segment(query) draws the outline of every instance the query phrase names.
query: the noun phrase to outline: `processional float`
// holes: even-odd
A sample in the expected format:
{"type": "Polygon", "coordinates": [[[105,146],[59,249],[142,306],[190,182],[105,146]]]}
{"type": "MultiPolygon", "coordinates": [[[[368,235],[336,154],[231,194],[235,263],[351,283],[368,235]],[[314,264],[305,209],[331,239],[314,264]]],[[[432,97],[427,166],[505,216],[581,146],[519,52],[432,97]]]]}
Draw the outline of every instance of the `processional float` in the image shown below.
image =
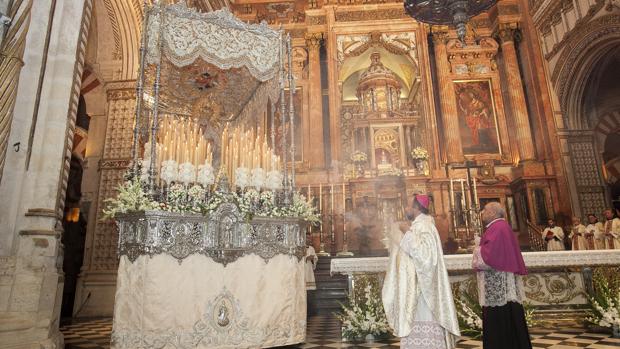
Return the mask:
{"type": "Polygon", "coordinates": [[[295,88],[291,69],[285,70],[285,63],[291,66],[291,40],[283,32],[271,29],[265,24],[256,25],[243,23],[226,10],[204,13],[195,12],[182,3],[166,6],[159,4],[145,8],[141,43],[134,138],[132,150],[133,164],[127,182],[120,192],[113,215],[119,228],[119,264],[111,348],[250,348],[288,345],[304,342],[306,329],[306,295],[304,275],[305,223],[316,219],[313,208],[295,192],[294,160],[287,169],[287,156],[295,157],[293,95],[295,88]]]}

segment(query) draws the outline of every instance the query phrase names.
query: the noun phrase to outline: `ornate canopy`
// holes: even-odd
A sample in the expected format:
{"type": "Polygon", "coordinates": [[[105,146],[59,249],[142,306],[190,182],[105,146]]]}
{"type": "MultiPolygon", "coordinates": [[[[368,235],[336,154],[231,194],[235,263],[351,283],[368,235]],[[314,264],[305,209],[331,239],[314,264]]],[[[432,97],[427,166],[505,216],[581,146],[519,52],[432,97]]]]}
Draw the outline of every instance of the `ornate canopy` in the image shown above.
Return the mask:
{"type": "Polygon", "coordinates": [[[156,6],[149,9],[147,29],[148,34],[147,55],[147,63],[154,64],[159,61],[160,51],[164,53],[167,59],[178,68],[194,63],[198,58],[221,69],[239,68],[243,67],[247,68],[253,77],[263,82],[273,78],[279,70],[279,65],[281,38],[281,33],[268,27],[266,23],[257,24],[247,24],[236,18],[226,9],[205,13],[195,12],[182,2],[161,8],[156,6]],[[158,42],[161,36],[162,42],[158,42]]]}

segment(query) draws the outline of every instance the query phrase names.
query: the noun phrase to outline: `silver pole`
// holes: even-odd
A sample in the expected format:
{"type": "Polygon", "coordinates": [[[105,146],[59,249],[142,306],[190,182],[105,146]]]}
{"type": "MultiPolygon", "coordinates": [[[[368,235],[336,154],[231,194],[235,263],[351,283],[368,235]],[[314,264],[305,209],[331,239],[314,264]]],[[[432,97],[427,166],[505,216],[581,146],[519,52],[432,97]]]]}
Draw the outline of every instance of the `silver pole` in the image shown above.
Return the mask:
{"type": "MultiPolygon", "coordinates": [[[[275,139],[275,110],[276,106],[273,100],[270,100],[271,105],[270,116],[270,124],[271,130],[270,134],[271,140],[271,149],[275,151],[276,150],[275,139]]],[[[274,160],[272,155],[270,162],[271,160],[271,169],[273,172],[274,168],[274,160]]]]}
{"type": "Polygon", "coordinates": [[[139,130],[142,111],[143,97],[145,64],[146,50],[145,46],[147,41],[147,26],[148,20],[147,1],[144,0],[143,5],[143,10],[144,16],[142,26],[142,33],[140,47],[140,60],[139,75],[136,90],[135,126],[134,126],[132,147],[131,151],[131,155],[133,162],[133,175],[139,177],[138,168],[138,146],[139,130]]]}
{"type": "Polygon", "coordinates": [[[287,192],[288,177],[287,170],[287,153],[285,127],[286,126],[285,119],[286,106],[285,99],[285,83],[286,78],[284,70],[284,45],[285,45],[283,36],[284,32],[281,30],[280,37],[280,67],[281,71],[280,78],[280,111],[282,135],[281,140],[281,149],[283,161],[283,182],[284,198],[285,204],[289,203],[287,192]]]}
{"type": "Polygon", "coordinates": [[[157,144],[156,139],[159,119],[159,94],[160,90],[161,68],[163,56],[163,37],[162,33],[165,25],[165,11],[161,1],[159,5],[160,25],[158,29],[158,46],[159,59],[157,63],[155,80],[153,88],[154,94],[154,103],[152,116],[151,135],[151,160],[149,168],[149,188],[151,197],[156,197],[156,189],[155,178],[158,170],[155,167],[157,153],[156,152],[156,146],[157,144]]]}
{"type": "Polygon", "coordinates": [[[296,89],[292,66],[292,49],[290,33],[287,37],[288,65],[289,67],[288,71],[289,89],[289,120],[290,136],[291,168],[290,186],[291,192],[295,192],[295,140],[294,136],[295,130],[295,122],[294,124],[295,116],[294,101],[295,87],[296,89]]]}

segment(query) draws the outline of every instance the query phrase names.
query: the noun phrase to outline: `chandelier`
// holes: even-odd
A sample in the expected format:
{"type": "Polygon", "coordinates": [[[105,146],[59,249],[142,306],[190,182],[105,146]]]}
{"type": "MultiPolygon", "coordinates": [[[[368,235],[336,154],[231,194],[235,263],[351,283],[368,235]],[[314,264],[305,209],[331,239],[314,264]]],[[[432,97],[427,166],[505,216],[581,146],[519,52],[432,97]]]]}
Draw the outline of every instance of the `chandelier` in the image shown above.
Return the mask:
{"type": "Polygon", "coordinates": [[[425,23],[439,25],[455,24],[457,34],[460,40],[464,41],[466,30],[466,24],[469,19],[488,9],[495,4],[497,0],[404,0],[404,5],[405,9],[410,16],[419,21],[425,23]]]}

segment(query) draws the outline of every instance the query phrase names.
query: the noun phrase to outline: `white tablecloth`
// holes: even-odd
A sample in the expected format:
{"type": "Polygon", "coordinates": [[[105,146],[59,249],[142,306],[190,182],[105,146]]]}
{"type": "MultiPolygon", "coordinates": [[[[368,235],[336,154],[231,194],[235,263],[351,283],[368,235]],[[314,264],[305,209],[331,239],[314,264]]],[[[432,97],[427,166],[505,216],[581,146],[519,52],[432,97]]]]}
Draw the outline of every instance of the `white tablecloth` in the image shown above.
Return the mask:
{"type": "Polygon", "coordinates": [[[247,255],[225,266],[203,255],[191,255],[180,263],[171,256],[163,254],[152,257],[142,256],[132,263],[125,257],[120,258],[115,304],[112,340],[112,348],[254,348],[286,345],[300,343],[305,340],[306,322],[306,296],[303,261],[289,255],[277,255],[267,262],[255,255],[247,255]]]}

